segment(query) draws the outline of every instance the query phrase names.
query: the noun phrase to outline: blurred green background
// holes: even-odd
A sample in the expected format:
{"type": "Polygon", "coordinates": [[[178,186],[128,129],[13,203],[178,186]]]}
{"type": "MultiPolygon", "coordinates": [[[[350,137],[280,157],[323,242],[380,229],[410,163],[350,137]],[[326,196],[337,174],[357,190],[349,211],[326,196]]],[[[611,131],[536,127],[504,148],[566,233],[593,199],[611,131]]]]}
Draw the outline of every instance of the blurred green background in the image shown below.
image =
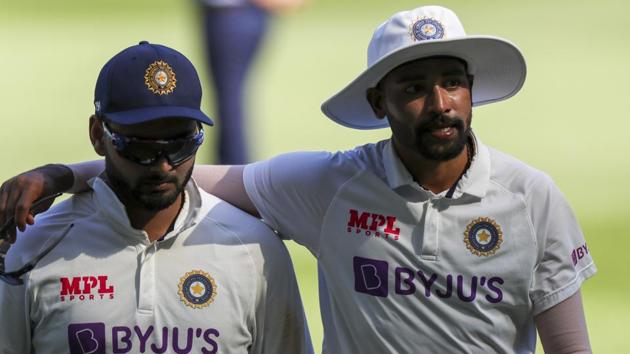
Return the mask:
{"type": "MultiPolygon", "coordinates": [[[[508,101],[475,109],[473,124],[481,140],[549,173],[565,193],[578,216],[599,270],[597,276],[586,282],[582,289],[593,350],[597,353],[622,353],[628,349],[627,325],[630,315],[628,272],[630,268],[630,234],[623,224],[630,218],[629,193],[624,186],[630,178],[629,99],[630,69],[630,5],[622,1],[441,1],[459,15],[469,34],[492,34],[510,39],[521,48],[528,62],[528,77],[522,92],[508,101]]],[[[49,162],[73,162],[96,158],[89,143],[87,131],[88,116],[93,112],[92,95],[99,69],[113,54],[143,39],[175,47],[193,60],[206,84],[208,80],[194,1],[140,0],[96,0],[18,1],[0,0],[0,156],[2,180],[26,169],[49,162]]],[[[388,137],[388,130],[353,131],[326,120],[318,106],[365,68],[367,44],[375,27],[396,11],[409,9],[425,3],[404,0],[388,1],[312,0],[304,9],[277,19],[253,75],[248,108],[251,117],[249,134],[257,160],[291,150],[339,150],[388,137]]],[[[320,352],[322,332],[317,299],[316,271],[313,259],[303,248],[290,244],[317,351],[320,352]]],[[[211,134],[199,160],[213,162],[211,134]]],[[[213,113],[212,95],[208,86],[204,96],[206,111],[213,113]]]]}

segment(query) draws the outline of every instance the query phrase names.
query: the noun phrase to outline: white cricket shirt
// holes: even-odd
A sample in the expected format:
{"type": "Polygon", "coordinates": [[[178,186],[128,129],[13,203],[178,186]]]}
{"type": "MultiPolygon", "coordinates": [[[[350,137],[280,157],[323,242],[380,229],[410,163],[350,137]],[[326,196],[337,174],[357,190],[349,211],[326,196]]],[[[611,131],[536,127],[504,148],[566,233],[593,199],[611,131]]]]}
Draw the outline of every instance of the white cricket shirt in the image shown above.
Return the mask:
{"type": "Polygon", "coordinates": [[[338,153],[312,152],[287,154],[245,167],[244,181],[247,192],[265,221],[282,235],[306,246],[318,259],[321,309],[325,335],[323,352],[332,354],[365,353],[533,353],[536,343],[533,316],[557,304],[578,291],[581,283],[596,271],[580,228],[564,197],[547,175],[476,141],[474,157],[470,167],[449,196],[447,191],[436,195],[415,183],[395,152],[390,140],[338,153]]]}
{"type": "Polygon", "coordinates": [[[124,208],[113,191],[99,178],[92,180],[93,191],[77,195],[38,217],[37,223],[20,236],[6,257],[8,271],[16,269],[37,254],[43,244],[56,237],[72,223],[73,227],[61,242],[26,275],[24,286],[10,286],[0,281],[0,301],[2,308],[0,327],[0,353],[311,353],[312,349],[295,279],[288,253],[281,241],[261,222],[218,198],[200,191],[192,181],[187,185],[185,202],[172,230],[159,241],[150,243],[145,232],[131,227],[124,208]]]}

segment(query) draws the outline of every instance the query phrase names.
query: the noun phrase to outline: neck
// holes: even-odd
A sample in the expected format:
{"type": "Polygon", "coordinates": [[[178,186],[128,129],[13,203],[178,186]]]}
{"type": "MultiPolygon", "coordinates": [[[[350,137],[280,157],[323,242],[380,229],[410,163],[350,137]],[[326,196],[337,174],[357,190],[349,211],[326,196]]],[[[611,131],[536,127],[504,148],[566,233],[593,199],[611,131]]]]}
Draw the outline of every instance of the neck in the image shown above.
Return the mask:
{"type": "Polygon", "coordinates": [[[445,161],[428,160],[417,152],[399,145],[394,139],[394,146],[397,153],[404,165],[410,173],[415,181],[424,188],[436,194],[440,193],[449,189],[456,183],[467,169],[469,161],[469,144],[466,144],[462,152],[452,159],[445,161]]]}
{"type": "Polygon", "coordinates": [[[125,193],[121,193],[109,180],[105,174],[101,175],[104,180],[115,193],[125,208],[127,216],[132,227],[146,232],[150,241],[153,242],[161,238],[173,229],[175,221],[180,211],[184,201],[184,193],[182,192],[172,204],[166,208],[157,211],[148,209],[132,198],[125,193]]]}
{"type": "Polygon", "coordinates": [[[176,201],[167,208],[157,211],[148,210],[142,207],[125,204],[125,208],[132,227],[143,230],[147,233],[149,240],[153,242],[161,238],[173,229],[175,221],[182,207],[184,199],[183,193],[178,196],[176,201]]]}

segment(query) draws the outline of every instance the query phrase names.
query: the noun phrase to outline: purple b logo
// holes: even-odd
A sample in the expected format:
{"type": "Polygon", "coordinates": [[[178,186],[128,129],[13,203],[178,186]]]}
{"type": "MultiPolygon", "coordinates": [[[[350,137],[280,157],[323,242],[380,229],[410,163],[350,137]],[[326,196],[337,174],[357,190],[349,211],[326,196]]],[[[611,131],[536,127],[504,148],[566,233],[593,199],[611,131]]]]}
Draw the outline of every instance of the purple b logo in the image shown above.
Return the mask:
{"type": "Polygon", "coordinates": [[[106,354],[105,327],[105,323],[83,323],[81,324],[70,324],[68,327],[68,341],[70,350],[70,354],[106,354]]]}
{"type": "Polygon", "coordinates": [[[384,297],[388,297],[388,262],[359,257],[354,257],[353,261],[355,278],[355,291],[375,296],[384,297]]]}

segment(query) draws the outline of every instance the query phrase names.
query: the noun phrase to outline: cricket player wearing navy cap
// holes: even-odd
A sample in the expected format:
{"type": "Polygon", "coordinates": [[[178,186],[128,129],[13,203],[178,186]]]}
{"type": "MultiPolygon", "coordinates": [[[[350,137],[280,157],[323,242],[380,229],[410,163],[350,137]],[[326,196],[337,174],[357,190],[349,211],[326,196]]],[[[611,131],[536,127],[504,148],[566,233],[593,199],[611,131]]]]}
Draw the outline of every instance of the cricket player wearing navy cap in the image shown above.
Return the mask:
{"type": "Polygon", "coordinates": [[[90,139],[96,152],[106,159],[105,173],[89,180],[91,191],[72,197],[43,214],[36,225],[22,235],[6,256],[6,273],[2,273],[0,285],[1,320],[0,329],[0,353],[311,353],[312,349],[296,282],[288,254],[282,242],[260,221],[223,201],[198,189],[191,177],[196,152],[204,138],[203,124],[211,127],[212,121],[200,109],[201,87],[195,68],[185,56],[165,46],[142,42],[118,53],[101,70],[95,89],[95,114],[90,119],[90,139]]]}
{"type": "MultiPolygon", "coordinates": [[[[322,105],[323,113],[336,122],[355,129],[391,128],[392,138],[344,152],[292,153],[242,167],[203,167],[195,169],[200,185],[255,215],[259,215],[280,234],[306,246],[318,259],[325,353],[531,353],[535,351],[537,330],[547,353],[588,353],[590,348],[579,290],[583,281],[597,272],[582,233],[566,200],[548,175],[485,145],[471,129],[473,107],[507,99],[520,91],[526,76],[526,63],[519,49],[509,41],[492,36],[469,36],[454,12],[440,6],[427,6],[395,14],[376,29],[368,49],[368,68],[352,82],[322,105]]],[[[39,170],[6,183],[22,191],[11,197],[9,212],[19,204],[26,206],[40,194],[28,192],[28,186],[41,191],[44,181],[58,185],[65,177],[52,179],[39,170]]],[[[82,175],[98,164],[74,166],[77,186],[83,184],[82,175]]],[[[44,196],[54,192],[57,187],[47,189],[44,196]]]]}

